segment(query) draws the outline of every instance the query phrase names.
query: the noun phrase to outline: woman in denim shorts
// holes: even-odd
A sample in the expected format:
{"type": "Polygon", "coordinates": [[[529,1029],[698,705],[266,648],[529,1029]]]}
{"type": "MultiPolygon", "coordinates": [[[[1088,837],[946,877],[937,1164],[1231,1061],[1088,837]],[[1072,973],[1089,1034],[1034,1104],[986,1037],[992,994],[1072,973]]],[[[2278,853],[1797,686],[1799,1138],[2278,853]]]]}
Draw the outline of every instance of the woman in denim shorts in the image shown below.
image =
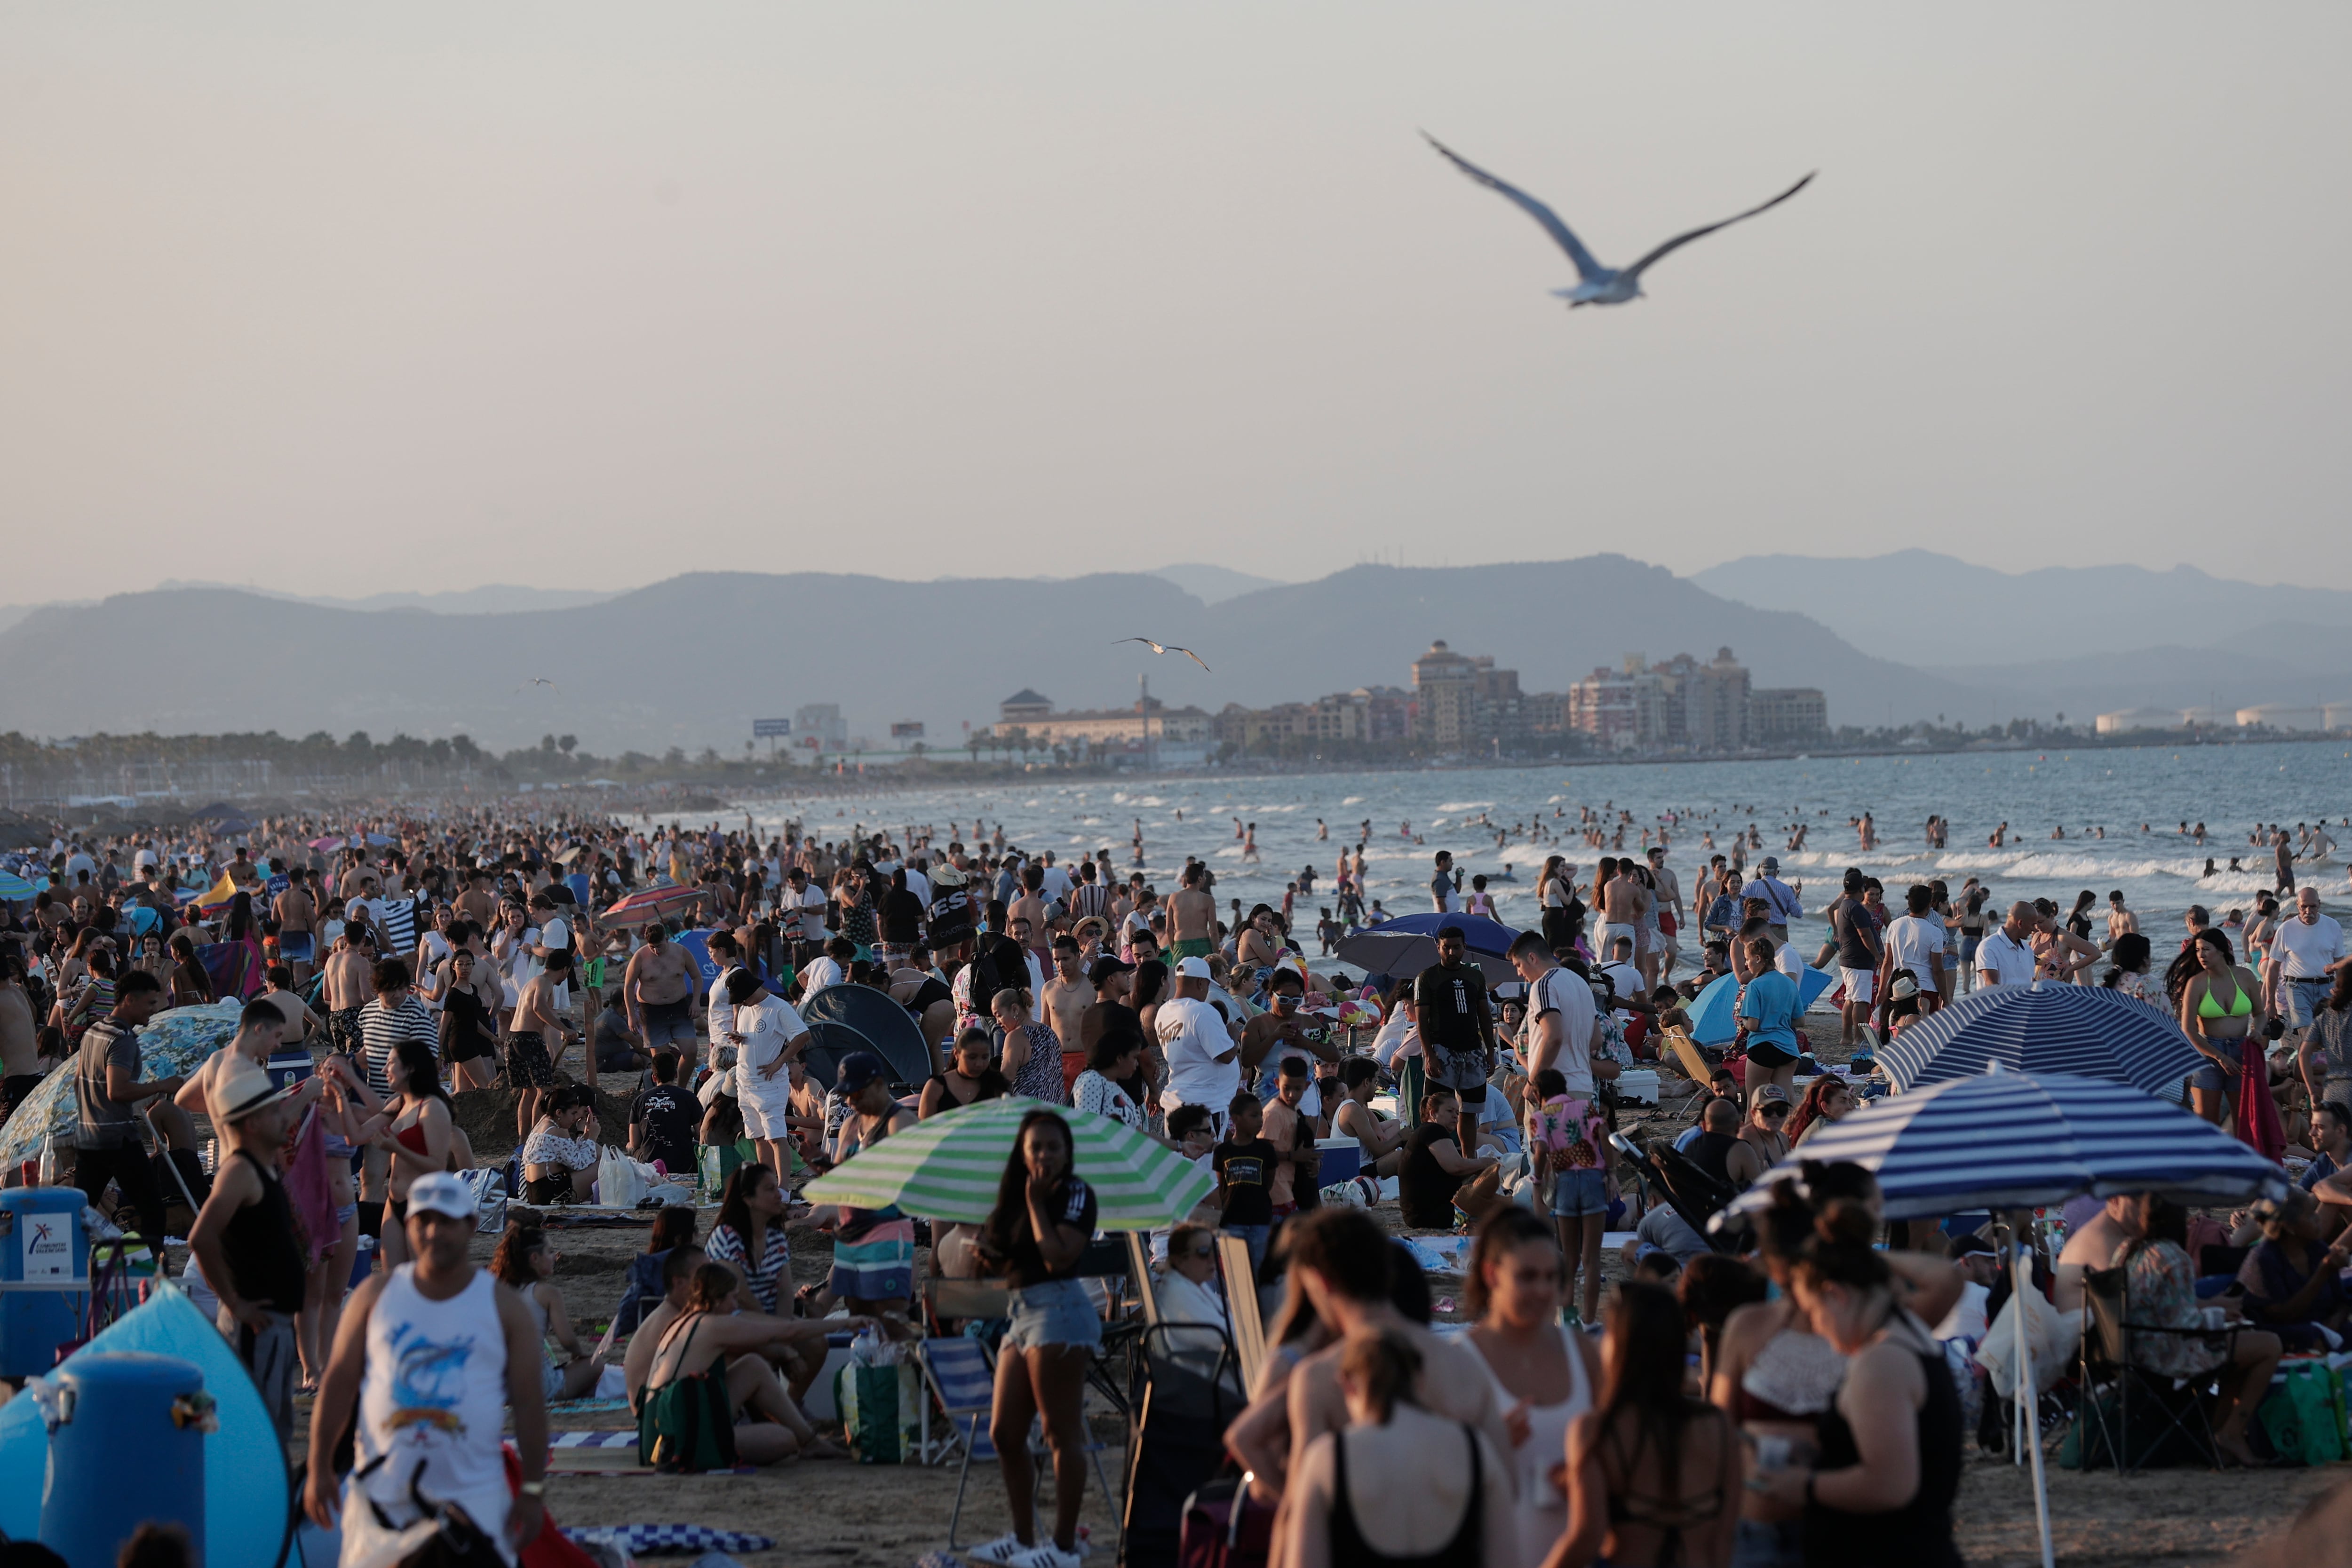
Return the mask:
{"type": "Polygon", "coordinates": [[[1000,1184],[998,1201],[981,1232],[978,1249],[983,1260],[1001,1270],[1009,1288],[1009,1325],[1000,1346],[991,1427],[1007,1490],[1013,1530],[966,1554],[971,1562],[1016,1568],[1078,1568],[1076,1532],[1086,1478],[1085,1379],[1101,1339],[1101,1319],[1076,1270],[1097,1224],[1097,1200],[1074,1169],[1075,1148],[1068,1123],[1056,1112],[1042,1108],[1024,1116],[1000,1184]],[[1053,1455],[1057,1517],[1051,1540],[1036,1540],[1028,1436],[1033,1418],[1041,1413],[1053,1455]]]}

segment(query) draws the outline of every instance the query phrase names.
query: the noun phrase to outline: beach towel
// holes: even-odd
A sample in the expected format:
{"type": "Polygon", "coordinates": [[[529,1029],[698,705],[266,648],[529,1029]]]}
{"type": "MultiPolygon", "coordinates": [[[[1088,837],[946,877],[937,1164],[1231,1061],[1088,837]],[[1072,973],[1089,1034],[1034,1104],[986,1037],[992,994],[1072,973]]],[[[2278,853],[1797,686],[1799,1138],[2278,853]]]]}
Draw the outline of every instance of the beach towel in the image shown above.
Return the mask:
{"type": "Polygon", "coordinates": [[[2236,1136],[2273,1163],[2281,1159],[2284,1147],[2284,1131],[2274,1101],[2269,1091],[2270,1075],[2266,1051],[2267,1040],[2252,1031],[2241,1041],[2241,1072],[2235,1124],[2236,1136]]]}
{"type": "Polygon", "coordinates": [[[325,1134],[314,1105],[306,1115],[285,1180],[287,1195],[307,1246],[309,1263],[313,1267],[336,1246],[341,1231],[325,1152],[325,1134]]]}
{"type": "Polygon", "coordinates": [[[770,1551],[776,1545],[773,1538],[695,1524],[633,1524],[617,1526],[572,1529],[564,1532],[576,1542],[615,1545],[633,1556],[693,1554],[713,1550],[736,1554],[770,1551]]]}
{"type": "Polygon", "coordinates": [[[264,979],[258,946],[247,940],[199,946],[197,950],[198,959],[211,981],[216,998],[247,1001],[259,993],[264,979]]]}

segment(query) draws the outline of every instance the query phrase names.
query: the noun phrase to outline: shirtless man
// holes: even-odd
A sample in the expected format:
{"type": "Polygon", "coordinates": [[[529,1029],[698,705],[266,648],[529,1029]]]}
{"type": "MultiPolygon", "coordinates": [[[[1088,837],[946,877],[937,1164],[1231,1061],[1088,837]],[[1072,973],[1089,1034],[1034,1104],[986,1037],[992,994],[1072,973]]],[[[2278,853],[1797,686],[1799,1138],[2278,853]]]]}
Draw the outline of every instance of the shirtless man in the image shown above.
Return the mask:
{"type": "Polygon", "coordinates": [[[0,1122],[12,1114],[17,1103],[38,1085],[42,1077],[37,1065],[37,1030],[30,1001],[25,988],[26,967],[23,959],[13,951],[0,958],[0,1122]]]}
{"type": "Polygon", "coordinates": [[[281,1038],[289,1043],[300,1044],[310,1040],[312,1034],[325,1030],[326,1027],[292,988],[294,981],[291,967],[282,963],[270,966],[266,972],[266,988],[257,999],[268,1002],[279,1011],[285,1021],[281,1038]]]}
{"type": "Polygon", "coordinates": [[[1601,922],[1603,928],[1599,934],[1602,952],[1609,952],[1609,944],[1619,936],[1633,939],[1637,970],[1644,955],[1642,936],[1642,916],[1651,906],[1651,895],[1638,877],[1622,874],[1611,878],[1602,891],[1603,905],[1601,922]]]}
{"type": "MultiPolygon", "coordinates": [[[[569,981],[572,967],[569,950],[551,951],[541,972],[524,984],[516,1005],[508,1042],[509,1079],[517,1085],[517,1141],[524,1141],[535,1124],[544,1092],[555,1088],[554,1073],[578,1030],[561,1016],[556,1005],[556,988],[569,981]]],[[[589,1063],[588,1083],[593,1087],[593,1062],[589,1063]]]]}
{"type": "Polygon", "coordinates": [[[2110,907],[2107,915],[2107,940],[2103,946],[2105,950],[2111,950],[2122,935],[2137,933],[2139,928],[2137,915],[2126,907],[2123,892],[2115,889],[2109,895],[2110,907]]]}
{"type": "Polygon", "coordinates": [[[308,873],[299,866],[290,873],[289,884],[273,901],[272,913],[279,925],[279,950],[281,957],[291,967],[298,985],[313,972],[317,956],[315,927],[317,906],[308,888],[308,873]]]}
{"type": "MultiPolygon", "coordinates": [[[[1662,843],[1646,851],[1648,863],[1656,889],[1656,899],[1662,914],[1669,911],[1677,932],[1687,925],[1689,918],[1677,876],[1666,866],[1667,848],[1662,843]]],[[[1679,951],[1676,935],[1664,932],[1662,921],[1663,949],[1654,986],[1669,978],[1679,951]]]]}
{"type": "Polygon", "coordinates": [[[458,894],[456,903],[463,915],[478,929],[491,929],[498,917],[497,903],[489,889],[487,874],[478,868],[466,873],[464,891],[458,894]]]}
{"type": "Polygon", "coordinates": [[[1065,1088],[1066,1093],[1087,1065],[1083,1023],[1087,1010],[1097,1001],[1096,989],[1081,968],[1081,946],[1073,936],[1056,936],[1053,944],[1054,969],[1040,990],[1039,998],[1045,1019],[1062,1043],[1065,1088]]]}
{"type": "Polygon", "coordinates": [[[373,976],[375,956],[373,939],[364,926],[353,926],[339,938],[324,967],[323,990],[328,1011],[328,1029],[331,1044],[337,1050],[356,1054],[361,1043],[358,1028],[358,1012],[375,997],[373,976]]]}
{"type": "Polygon", "coordinates": [[[698,1036],[693,1019],[693,1001],[698,972],[689,953],[668,940],[666,928],[657,921],[646,928],[646,942],[628,961],[622,981],[624,1009],[633,1030],[649,1052],[669,1043],[683,1052],[680,1082],[690,1082],[695,1068],[698,1036]]]}
{"type": "Polygon", "coordinates": [[[1206,956],[1214,947],[1215,904],[1213,897],[1200,886],[1206,869],[1197,863],[1187,865],[1181,874],[1179,890],[1170,901],[1173,923],[1172,936],[1172,957],[1206,956]]]}
{"type": "Polygon", "coordinates": [[[1020,937],[1024,945],[1043,956],[1048,950],[1045,946],[1048,930],[1045,902],[1042,894],[1044,869],[1040,862],[1031,862],[1024,866],[1020,874],[1021,892],[1008,908],[1008,925],[1025,922],[1030,935],[1020,937]]]}

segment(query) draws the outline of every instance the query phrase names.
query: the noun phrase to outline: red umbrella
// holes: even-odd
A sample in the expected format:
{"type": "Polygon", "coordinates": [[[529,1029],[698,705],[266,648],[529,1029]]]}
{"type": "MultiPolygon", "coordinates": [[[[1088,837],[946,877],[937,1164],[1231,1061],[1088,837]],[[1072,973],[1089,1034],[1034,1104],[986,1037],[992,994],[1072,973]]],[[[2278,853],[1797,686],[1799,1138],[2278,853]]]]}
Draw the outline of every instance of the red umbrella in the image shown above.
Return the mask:
{"type": "Polygon", "coordinates": [[[706,894],[700,886],[673,885],[644,889],[625,896],[605,910],[599,918],[604,924],[624,925],[641,923],[700,901],[706,894]]]}

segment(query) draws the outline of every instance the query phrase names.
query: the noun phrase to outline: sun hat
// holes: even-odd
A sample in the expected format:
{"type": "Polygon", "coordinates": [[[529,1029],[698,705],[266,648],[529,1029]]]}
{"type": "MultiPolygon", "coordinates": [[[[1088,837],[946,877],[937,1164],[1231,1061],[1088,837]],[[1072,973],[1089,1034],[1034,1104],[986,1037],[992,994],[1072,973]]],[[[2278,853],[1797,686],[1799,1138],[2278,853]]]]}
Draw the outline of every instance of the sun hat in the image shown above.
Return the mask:
{"type": "Polygon", "coordinates": [[[294,1086],[290,1083],[281,1086],[273,1082],[268,1072],[248,1058],[236,1057],[214,1095],[215,1103],[221,1106],[220,1120],[232,1124],[285,1098],[294,1086]]]}

